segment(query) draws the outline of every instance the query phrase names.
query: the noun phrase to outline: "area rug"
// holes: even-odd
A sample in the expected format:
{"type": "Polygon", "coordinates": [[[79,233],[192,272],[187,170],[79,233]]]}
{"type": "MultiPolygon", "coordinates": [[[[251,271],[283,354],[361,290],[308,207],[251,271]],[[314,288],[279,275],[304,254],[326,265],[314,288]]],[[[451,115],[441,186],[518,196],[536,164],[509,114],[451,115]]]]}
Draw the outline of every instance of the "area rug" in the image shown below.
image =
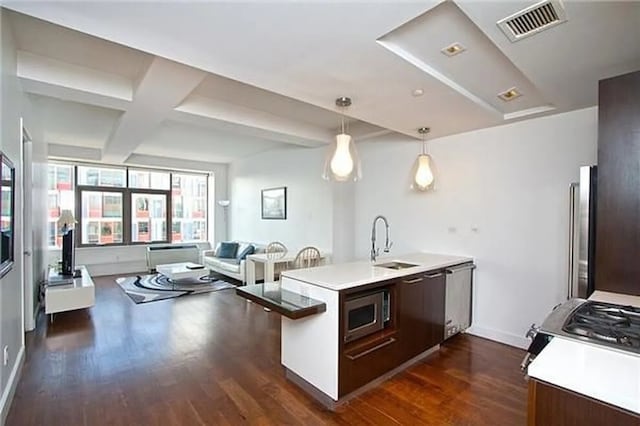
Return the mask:
{"type": "Polygon", "coordinates": [[[173,282],[163,275],[157,274],[153,275],[145,275],[117,278],[116,282],[135,303],[138,304],[179,297],[187,295],[204,293],[227,289],[231,289],[237,287],[215,275],[205,275],[192,281],[187,281],[173,282]]]}

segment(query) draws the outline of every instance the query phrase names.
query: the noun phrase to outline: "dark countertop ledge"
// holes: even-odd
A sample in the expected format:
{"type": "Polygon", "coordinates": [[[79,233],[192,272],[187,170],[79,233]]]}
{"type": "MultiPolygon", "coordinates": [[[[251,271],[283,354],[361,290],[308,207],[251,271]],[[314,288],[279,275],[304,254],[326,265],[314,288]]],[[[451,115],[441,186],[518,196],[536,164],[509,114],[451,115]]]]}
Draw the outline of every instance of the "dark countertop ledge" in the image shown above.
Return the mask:
{"type": "Polygon", "coordinates": [[[281,288],[280,283],[268,283],[245,286],[236,288],[236,294],[293,320],[302,318],[324,312],[326,311],[326,304],[321,301],[287,290],[281,288]]]}

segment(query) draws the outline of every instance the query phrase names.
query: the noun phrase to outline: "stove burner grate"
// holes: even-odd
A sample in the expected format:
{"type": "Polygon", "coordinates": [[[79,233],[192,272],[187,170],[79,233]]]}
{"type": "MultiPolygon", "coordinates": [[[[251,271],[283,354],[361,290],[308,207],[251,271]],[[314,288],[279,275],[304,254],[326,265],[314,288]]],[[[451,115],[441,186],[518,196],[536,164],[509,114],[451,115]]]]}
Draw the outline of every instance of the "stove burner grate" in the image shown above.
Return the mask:
{"type": "Polygon", "coordinates": [[[590,339],[614,347],[640,352],[640,308],[588,301],[579,306],[568,318],[562,328],[566,333],[590,339]]]}

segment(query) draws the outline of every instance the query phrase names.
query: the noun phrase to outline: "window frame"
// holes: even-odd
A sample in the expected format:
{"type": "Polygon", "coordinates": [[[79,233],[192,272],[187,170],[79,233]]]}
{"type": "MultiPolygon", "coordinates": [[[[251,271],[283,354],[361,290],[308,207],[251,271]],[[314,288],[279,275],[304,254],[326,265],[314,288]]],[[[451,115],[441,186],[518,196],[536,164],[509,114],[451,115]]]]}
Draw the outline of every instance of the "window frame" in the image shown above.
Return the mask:
{"type": "MultiPolygon", "coordinates": [[[[209,183],[210,173],[201,173],[185,171],[170,171],[170,186],[171,198],[173,197],[173,189],[174,175],[185,176],[192,176],[203,177],[205,180],[205,192],[204,197],[206,210],[204,216],[204,225],[205,223],[204,234],[206,238],[209,234],[210,226],[209,222],[210,212],[210,192],[209,183]]],[[[170,224],[171,234],[169,237],[170,243],[173,243],[173,216],[170,224]]],[[[194,240],[186,241],[182,240],[175,244],[186,243],[193,243],[207,241],[206,240],[194,240]]],[[[172,204],[173,200],[171,199],[170,206],[172,209],[170,213],[173,215],[173,207],[172,204]]],[[[183,210],[184,208],[184,201],[183,203],[183,210]]],[[[213,206],[214,210],[215,212],[215,206],[213,206]]]]}
{"type": "MultiPolygon", "coordinates": [[[[74,235],[76,247],[82,248],[136,246],[154,244],[173,243],[173,184],[175,175],[189,175],[204,178],[205,184],[205,191],[204,240],[193,240],[192,242],[205,242],[209,229],[210,208],[209,203],[209,181],[210,173],[203,173],[132,166],[117,166],[106,164],[57,161],[53,159],[48,164],[68,165],[72,167],[72,181],[74,196],[74,212],[77,222],[74,235]],[[82,192],[97,192],[121,194],[123,200],[122,209],[122,242],[116,243],[82,243],[82,230],[83,226],[82,209],[82,192]],[[150,241],[132,241],[132,229],[134,210],[132,204],[133,194],[142,195],[164,195],[166,200],[165,204],[166,220],[165,239],[150,241]],[[121,169],[125,170],[125,187],[120,187],[92,185],[79,185],[79,166],[100,168],[121,169]],[[169,189],[129,188],[129,170],[136,171],[164,172],[169,174],[169,189]]],[[[176,243],[182,243],[191,241],[182,241],[176,243]]]]}
{"type": "Polygon", "coordinates": [[[171,190],[160,190],[131,188],[127,188],[129,193],[128,200],[130,207],[128,218],[128,231],[129,237],[127,245],[144,245],[148,244],[171,243],[171,232],[170,232],[172,216],[171,207],[172,202],[171,197],[171,190]],[[147,195],[165,195],[165,218],[166,222],[165,231],[165,240],[141,241],[132,241],[132,227],[134,210],[132,204],[132,199],[134,194],[147,195]]]}
{"type": "Polygon", "coordinates": [[[119,188],[98,186],[80,185],[76,185],[75,194],[76,200],[74,213],[77,223],[74,229],[76,247],[100,247],[123,246],[129,245],[127,242],[127,232],[126,223],[127,219],[126,215],[127,209],[127,200],[124,188],[119,188]],[[83,226],[82,209],[82,192],[96,192],[121,194],[123,199],[122,208],[122,243],[82,243],[82,230],[83,226]]]}

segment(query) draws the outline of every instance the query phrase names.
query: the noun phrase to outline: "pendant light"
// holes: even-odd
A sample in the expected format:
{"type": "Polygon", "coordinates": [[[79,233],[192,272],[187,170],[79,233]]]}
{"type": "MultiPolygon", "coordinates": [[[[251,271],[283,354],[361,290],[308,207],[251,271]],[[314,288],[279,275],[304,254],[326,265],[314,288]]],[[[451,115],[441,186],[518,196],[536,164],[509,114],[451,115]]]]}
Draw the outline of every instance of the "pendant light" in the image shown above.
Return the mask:
{"type": "Polygon", "coordinates": [[[413,167],[411,176],[413,181],[411,186],[413,190],[422,191],[426,191],[433,188],[434,180],[434,176],[432,168],[432,161],[431,156],[427,154],[426,145],[426,135],[430,132],[430,128],[426,127],[422,127],[418,129],[418,133],[422,136],[422,151],[418,156],[413,167]]]}
{"type": "Polygon", "coordinates": [[[326,159],[322,177],[327,180],[332,180],[342,182],[351,180],[356,181],[361,178],[361,168],[355,145],[350,135],[345,132],[345,127],[344,108],[351,106],[351,99],[347,97],[341,97],[336,100],[336,105],[342,110],[341,123],[341,133],[336,135],[334,143],[332,143],[326,159]]]}

